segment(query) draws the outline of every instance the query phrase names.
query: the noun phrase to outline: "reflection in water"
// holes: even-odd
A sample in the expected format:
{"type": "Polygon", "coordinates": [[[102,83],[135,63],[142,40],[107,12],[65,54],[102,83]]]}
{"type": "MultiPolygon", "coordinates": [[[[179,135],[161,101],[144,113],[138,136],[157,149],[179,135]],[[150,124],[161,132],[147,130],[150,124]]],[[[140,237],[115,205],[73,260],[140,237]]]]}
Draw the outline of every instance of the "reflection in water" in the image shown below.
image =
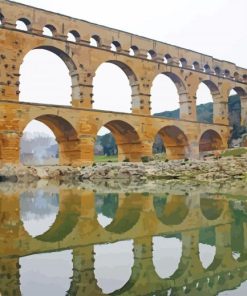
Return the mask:
{"type": "Polygon", "coordinates": [[[200,243],[199,246],[199,253],[200,259],[204,268],[208,268],[213,261],[215,256],[216,250],[215,246],[212,246],[205,244],[200,243]]]}
{"type": "Polygon", "coordinates": [[[97,280],[99,286],[104,293],[110,293],[114,291],[119,289],[127,282],[131,275],[131,269],[134,263],[133,248],[133,240],[125,241],[101,245],[95,245],[94,249],[95,255],[95,262],[94,266],[95,270],[95,276],[97,280]]]}
{"type": "Polygon", "coordinates": [[[94,296],[112,293],[123,295],[247,295],[247,201],[238,202],[232,196],[227,198],[220,194],[207,196],[204,189],[203,194],[186,192],[173,192],[172,188],[164,194],[134,193],[114,193],[95,194],[91,191],[72,187],[59,187],[56,194],[33,189],[22,194],[17,191],[5,193],[0,194],[0,291],[1,295],[83,295],[94,296]]]}
{"type": "Polygon", "coordinates": [[[153,237],[153,263],[156,271],[158,275],[162,278],[169,278],[177,270],[180,260],[182,253],[182,245],[181,241],[177,238],[155,237],[153,237]]]}
{"type": "Polygon", "coordinates": [[[72,263],[72,251],[62,251],[60,252],[44,254],[38,254],[20,258],[20,277],[21,289],[22,295],[27,296],[40,296],[49,295],[56,296],[65,295],[69,288],[72,275],[73,264],[72,263]]]}
{"type": "Polygon", "coordinates": [[[20,202],[21,218],[23,222],[25,230],[32,236],[36,236],[42,234],[50,228],[54,222],[57,214],[59,210],[59,198],[58,194],[50,193],[42,190],[38,190],[34,192],[26,192],[20,195],[20,202]]]}
{"type": "Polygon", "coordinates": [[[100,225],[105,228],[107,226],[112,222],[117,210],[118,204],[118,194],[96,194],[95,199],[95,203],[97,215],[97,219],[100,225]]]}

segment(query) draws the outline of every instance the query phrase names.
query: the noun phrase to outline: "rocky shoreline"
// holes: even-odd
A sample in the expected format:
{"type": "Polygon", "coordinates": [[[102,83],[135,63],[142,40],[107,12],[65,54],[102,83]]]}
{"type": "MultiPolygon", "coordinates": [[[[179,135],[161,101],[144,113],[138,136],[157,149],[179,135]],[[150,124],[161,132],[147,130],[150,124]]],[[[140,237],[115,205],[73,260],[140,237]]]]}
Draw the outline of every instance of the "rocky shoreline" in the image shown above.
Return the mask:
{"type": "Polygon", "coordinates": [[[37,167],[25,166],[16,166],[6,165],[0,169],[0,181],[17,182],[28,183],[43,179],[48,180],[59,180],[63,182],[81,182],[88,181],[98,182],[104,180],[132,180],[144,183],[153,180],[189,180],[201,182],[227,182],[238,181],[247,179],[247,157],[246,154],[239,157],[224,157],[218,159],[212,158],[205,160],[186,160],[162,161],[152,161],[145,163],[130,163],[126,162],[118,163],[110,163],[112,162],[94,164],[90,166],[85,167],[53,166],[41,166],[37,167]]]}

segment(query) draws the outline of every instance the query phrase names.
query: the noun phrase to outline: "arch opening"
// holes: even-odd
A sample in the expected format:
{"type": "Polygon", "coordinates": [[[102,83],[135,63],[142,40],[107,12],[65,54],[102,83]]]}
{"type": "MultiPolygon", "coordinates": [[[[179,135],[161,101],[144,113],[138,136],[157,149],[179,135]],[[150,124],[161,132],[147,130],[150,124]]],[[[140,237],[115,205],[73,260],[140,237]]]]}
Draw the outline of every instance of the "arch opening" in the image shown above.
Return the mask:
{"type": "Polygon", "coordinates": [[[25,192],[20,195],[20,213],[22,222],[25,229],[31,237],[35,237],[44,233],[50,229],[51,225],[55,222],[59,209],[59,195],[54,192],[47,192],[41,189],[33,191],[25,192]]]}
{"type": "Polygon", "coordinates": [[[113,41],[111,44],[111,51],[118,52],[122,51],[121,50],[121,44],[117,41],[113,41]]]}
{"type": "Polygon", "coordinates": [[[169,54],[165,54],[164,57],[164,63],[168,64],[172,62],[172,56],[169,54]]]}
{"type": "Polygon", "coordinates": [[[154,201],[154,206],[156,213],[157,216],[160,221],[166,225],[178,225],[182,223],[188,214],[189,213],[189,209],[187,203],[186,196],[178,195],[168,195],[163,197],[155,196],[154,201]]]}
{"type": "Polygon", "coordinates": [[[216,253],[215,240],[215,228],[213,227],[202,227],[204,228],[200,228],[199,237],[199,257],[201,262],[204,269],[207,269],[213,262],[215,258],[216,253]]]}
{"type": "Polygon", "coordinates": [[[224,209],[224,205],[221,199],[209,198],[202,198],[201,197],[200,202],[201,211],[204,217],[209,220],[214,220],[218,219],[221,215],[224,209]]]}
{"type": "Polygon", "coordinates": [[[99,36],[97,35],[93,35],[92,37],[91,35],[90,41],[90,45],[96,47],[100,47],[101,45],[101,40],[99,36]]]}
{"type": "Polygon", "coordinates": [[[214,68],[215,75],[221,76],[220,75],[222,74],[221,69],[221,68],[217,66],[217,67],[214,68]]]}
{"type": "Polygon", "coordinates": [[[23,165],[57,165],[59,161],[58,143],[55,138],[55,136],[51,129],[46,125],[36,120],[32,120],[26,127],[23,132],[23,136],[21,137],[20,146],[20,160],[23,165]]]}
{"type": "MultiPolygon", "coordinates": [[[[40,122],[47,126],[50,130],[50,138],[53,133],[57,142],[57,146],[53,137],[53,141],[51,146],[49,140],[48,142],[49,146],[50,147],[46,148],[47,152],[49,158],[51,152],[54,157],[55,158],[59,157],[59,161],[58,161],[60,165],[69,165],[74,164],[80,161],[81,156],[80,147],[80,141],[78,138],[77,133],[73,126],[69,122],[63,118],[56,115],[52,115],[48,114],[49,115],[42,115],[34,119],[40,122]],[[53,150],[53,145],[55,146],[53,150]],[[58,155],[56,154],[58,150],[58,155]]],[[[28,153],[32,153],[36,147],[32,147],[38,142],[33,142],[29,148],[28,153]]],[[[34,129],[32,125],[27,125],[24,130],[24,132],[31,129],[33,131],[34,129]]],[[[44,154],[44,149],[38,148],[38,154],[44,154]]],[[[40,130],[40,125],[34,125],[36,130],[40,130]]],[[[21,152],[24,151],[23,147],[20,148],[21,152]]]]}
{"type": "Polygon", "coordinates": [[[94,103],[94,108],[104,110],[108,110],[113,111],[130,113],[131,107],[132,95],[135,90],[135,86],[137,78],[133,71],[125,64],[121,62],[117,61],[112,61],[110,60],[100,65],[96,71],[96,75],[93,79],[94,93],[93,97],[94,103]]]}
{"type": "Polygon", "coordinates": [[[157,54],[154,50],[149,50],[147,53],[147,58],[148,60],[152,60],[156,58],[157,54]]]}
{"type": "Polygon", "coordinates": [[[47,46],[42,46],[29,51],[26,55],[20,68],[20,100],[26,102],[33,102],[51,104],[70,105],[71,101],[71,98],[79,98],[79,91],[77,70],[76,66],[70,57],[58,48],[47,46]]]}
{"type": "Polygon", "coordinates": [[[199,122],[212,123],[213,123],[213,95],[219,94],[218,93],[218,89],[214,83],[210,81],[206,80],[200,83],[197,90],[196,95],[197,115],[197,119],[199,122]]]}
{"type": "Polygon", "coordinates": [[[123,241],[101,245],[94,245],[94,272],[98,287],[101,288],[104,294],[109,294],[120,289],[127,283],[131,276],[132,270],[131,270],[134,263],[133,244],[133,240],[129,240],[127,241],[123,241]],[[108,283],[111,282],[111,285],[108,283]]]}
{"type": "Polygon", "coordinates": [[[79,42],[80,42],[80,35],[77,31],[73,30],[69,31],[71,32],[68,32],[67,36],[67,40],[71,42],[76,42],[74,43],[79,42]]]}
{"type": "Polygon", "coordinates": [[[17,20],[16,23],[16,29],[24,31],[30,31],[31,29],[31,23],[28,19],[24,18],[21,18],[17,20]]]}
{"type": "Polygon", "coordinates": [[[179,105],[180,98],[185,92],[186,94],[186,89],[184,84],[180,78],[176,74],[169,72],[165,72],[157,75],[153,81],[151,89],[151,102],[152,114],[156,116],[167,117],[178,119],[179,115],[180,103],[179,105]]]}
{"type": "Polygon", "coordinates": [[[204,70],[205,72],[210,74],[211,73],[211,69],[209,65],[207,64],[204,65],[204,70]]]}
{"type": "Polygon", "coordinates": [[[176,238],[180,235],[178,234],[173,237],[160,237],[162,236],[153,237],[153,262],[155,270],[158,276],[163,279],[168,278],[170,278],[176,271],[178,269],[182,254],[182,243],[180,239],[176,238]]]}
{"type": "Polygon", "coordinates": [[[62,251],[50,253],[36,254],[20,258],[20,276],[20,285],[21,295],[30,295],[34,294],[37,296],[50,295],[51,291],[51,286],[47,284],[47,277],[52,284],[52,290],[56,291],[57,295],[65,295],[69,289],[73,272],[73,258],[71,250],[66,250],[62,251]]]}
{"type": "Polygon", "coordinates": [[[179,62],[179,66],[184,68],[187,67],[188,63],[187,65],[187,60],[185,58],[181,58],[179,62]]]}
{"type": "Polygon", "coordinates": [[[131,46],[129,50],[129,55],[132,56],[137,56],[139,52],[139,48],[136,46],[131,46]]]}
{"type": "Polygon", "coordinates": [[[200,71],[200,64],[196,61],[194,61],[192,65],[192,69],[198,71],[200,71]]]}
{"type": "Polygon", "coordinates": [[[223,147],[223,142],[221,137],[216,131],[212,130],[206,130],[201,136],[199,142],[199,152],[204,152],[208,151],[221,150],[225,147],[223,147]]]}
{"type": "Polygon", "coordinates": [[[0,26],[3,25],[4,25],[4,16],[1,12],[0,14],[0,26]]]}
{"type": "Polygon", "coordinates": [[[104,127],[103,127],[98,131],[97,135],[96,140],[94,147],[94,158],[96,162],[113,162],[117,161],[118,157],[118,151],[115,139],[113,135],[110,130],[104,127]]]}
{"type": "Polygon", "coordinates": [[[48,24],[44,26],[43,29],[43,35],[46,36],[51,37],[55,37],[57,31],[55,27],[53,25],[49,24],[48,24]]]}
{"type": "Polygon", "coordinates": [[[167,126],[160,129],[161,130],[157,133],[153,146],[153,153],[158,150],[158,152],[161,151],[161,153],[165,153],[165,157],[170,160],[175,159],[184,159],[188,157],[189,157],[189,147],[188,140],[186,136],[182,130],[175,126],[167,126]]]}
{"type": "Polygon", "coordinates": [[[100,225],[105,228],[106,227],[111,224],[116,214],[116,213],[118,206],[118,194],[111,193],[109,194],[95,194],[95,200],[97,216],[97,219],[100,225]]]}
{"type": "MultiPolygon", "coordinates": [[[[129,124],[123,121],[119,120],[114,120],[106,123],[104,126],[109,132],[105,137],[106,143],[100,145],[105,146],[109,145],[110,146],[105,148],[106,154],[113,155],[118,155],[118,161],[139,161],[141,156],[141,144],[139,136],[135,129],[129,124]]],[[[111,160],[115,162],[115,158],[111,160]]],[[[100,149],[104,150],[104,147],[100,149]]]]}
{"type": "Polygon", "coordinates": [[[246,147],[247,145],[247,135],[246,137],[247,131],[246,125],[247,119],[247,114],[243,108],[241,106],[245,106],[245,102],[247,95],[246,91],[243,88],[239,87],[235,87],[229,92],[228,103],[229,125],[232,126],[232,130],[229,142],[230,147],[237,147],[242,146],[246,147]]]}

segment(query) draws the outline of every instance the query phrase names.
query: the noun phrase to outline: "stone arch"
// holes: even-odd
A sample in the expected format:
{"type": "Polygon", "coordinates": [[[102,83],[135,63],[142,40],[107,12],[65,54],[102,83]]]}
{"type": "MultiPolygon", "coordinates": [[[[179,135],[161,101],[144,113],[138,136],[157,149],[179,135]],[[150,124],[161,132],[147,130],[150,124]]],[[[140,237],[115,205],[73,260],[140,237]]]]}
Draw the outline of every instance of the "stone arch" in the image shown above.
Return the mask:
{"type": "Polygon", "coordinates": [[[247,120],[247,93],[245,89],[238,85],[234,87],[231,87],[231,86],[227,89],[228,103],[229,120],[229,124],[232,126],[236,126],[245,125],[245,124],[247,120]],[[231,91],[235,91],[235,94],[231,94],[231,91]]]}
{"type": "Polygon", "coordinates": [[[81,212],[81,196],[80,191],[72,190],[63,190],[59,192],[59,211],[56,218],[55,222],[51,226],[49,230],[42,234],[35,237],[35,239],[46,242],[58,242],[64,239],[68,235],[72,232],[78,222],[81,212]]]}
{"type": "Polygon", "coordinates": [[[111,46],[111,50],[116,52],[120,52],[121,50],[121,45],[119,41],[112,41],[111,46]]]}
{"type": "Polygon", "coordinates": [[[79,32],[75,30],[70,30],[67,35],[68,36],[67,40],[69,41],[76,42],[80,42],[80,37],[81,39],[79,32]]]}
{"type": "Polygon", "coordinates": [[[224,148],[223,143],[223,141],[220,135],[215,131],[211,129],[204,131],[199,140],[199,152],[209,151],[216,150],[221,150],[224,148]]]}
{"type": "Polygon", "coordinates": [[[31,120],[36,120],[41,122],[50,128],[54,134],[58,143],[59,147],[59,161],[60,165],[69,165],[79,160],[81,155],[80,146],[80,141],[76,129],[65,119],[63,117],[51,114],[43,114],[45,115],[40,115],[31,119],[30,121],[26,123],[22,130],[23,131],[24,129],[31,120]]]}
{"type": "Polygon", "coordinates": [[[219,218],[222,214],[224,210],[224,204],[221,199],[203,198],[201,198],[200,201],[200,208],[203,215],[207,220],[215,220],[219,218]]]}
{"type": "Polygon", "coordinates": [[[214,95],[216,95],[220,94],[218,86],[211,80],[207,80],[208,79],[200,81],[205,84],[209,89],[212,95],[213,100],[214,99],[214,95]]]}
{"type": "Polygon", "coordinates": [[[180,225],[184,220],[188,214],[189,213],[189,209],[186,203],[186,197],[181,195],[171,195],[166,198],[162,198],[156,197],[154,199],[154,206],[156,213],[157,216],[160,221],[166,225],[180,225]]]}
{"type": "Polygon", "coordinates": [[[127,198],[128,197],[126,197],[118,208],[116,212],[115,216],[113,220],[110,224],[105,227],[105,230],[113,233],[117,233],[119,234],[124,233],[133,228],[137,223],[140,217],[143,204],[143,196],[139,194],[131,194],[131,196],[127,198]]]}
{"type": "MultiPolygon", "coordinates": [[[[23,60],[24,60],[25,56],[33,50],[38,49],[47,50],[47,51],[52,53],[59,57],[69,70],[69,74],[71,78],[71,94],[72,100],[80,98],[79,76],[76,65],[72,58],[69,55],[59,48],[53,46],[47,45],[42,45],[31,49],[25,53],[23,60]]],[[[19,71],[20,73],[20,68],[19,71]]]]}
{"type": "Polygon", "coordinates": [[[56,37],[57,31],[56,27],[54,25],[50,24],[46,24],[43,28],[43,35],[50,37],[56,37]],[[45,29],[46,29],[50,30],[46,32],[45,29]]]}
{"type": "Polygon", "coordinates": [[[24,17],[22,17],[18,19],[16,23],[18,22],[18,21],[23,23],[26,28],[24,29],[27,31],[31,31],[31,23],[29,19],[24,17]]]}
{"type": "Polygon", "coordinates": [[[166,154],[168,159],[183,159],[189,156],[189,145],[187,137],[181,129],[173,125],[169,125],[171,126],[166,126],[162,128],[158,131],[157,135],[159,135],[163,141],[166,150],[166,154]]]}
{"type": "MultiPolygon", "coordinates": [[[[109,66],[109,64],[115,65],[117,67],[113,67],[117,69],[112,69],[108,67],[103,68],[104,71],[114,71],[118,70],[123,73],[126,77],[128,81],[124,84],[126,85],[122,87],[122,85],[121,84],[121,88],[124,93],[126,90],[127,83],[129,83],[129,89],[127,89],[127,101],[129,98],[129,111],[131,108],[131,104],[133,107],[133,102],[139,91],[138,80],[137,76],[131,67],[127,64],[120,61],[114,60],[105,60],[100,63],[97,67],[94,72],[96,73],[97,70],[102,66],[109,66]]],[[[98,81],[96,81],[97,77],[97,75],[95,75],[93,83],[93,87],[96,92],[96,86],[98,81]]],[[[119,74],[123,74],[115,72],[116,76],[119,74]]],[[[108,79],[108,78],[104,76],[103,79],[108,79]]],[[[120,82],[124,79],[126,78],[123,76],[121,81],[120,82]]],[[[116,108],[115,111],[120,111],[120,110],[116,108]]],[[[101,76],[102,78],[102,72],[101,74],[100,78],[101,76]]],[[[128,112],[127,110],[124,112],[128,112]]],[[[103,109],[102,107],[99,108],[103,109]]]]}
{"type": "MultiPolygon", "coordinates": [[[[169,95],[172,97],[173,101],[173,106],[171,103],[169,108],[171,108],[171,104],[173,107],[173,109],[179,109],[180,107],[179,103],[180,104],[184,99],[187,93],[187,91],[183,78],[176,73],[165,71],[166,72],[159,73],[153,78],[152,82],[152,86],[150,90],[151,94],[151,106],[154,106],[150,109],[156,110],[155,109],[158,111],[153,111],[156,113],[163,112],[161,111],[165,111],[168,109],[164,109],[159,111],[155,107],[156,104],[153,102],[160,102],[161,100],[161,96],[164,92],[165,93],[161,86],[165,85],[168,89],[168,86],[170,91],[169,95]],[[169,87],[168,83],[171,83],[170,87],[169,87]],[[178,105],[174,105],[174,100],[176,104],[178,105]]],[[[164,101],[168,101],[168,95],[166,96],[164,101]]]]}
{"type": "Polygon", "coordinates": [[[103,126],[110,130],[116,142],[118,149],[118,160],[121,161],[125,160],[134,161],[139,161],[141,156],[141,141],[138,133],[133,126],[126,122],[121,120],[112,120],[103,124],[103,126]]]}
{"type": "Polygon", "coordinates": [[[100,47],[101,45],[101,39],[99,35],[92,35],[90,38],[90,44],[91,46],[100,47]]]}
{"type": "Polygon", "coordinates": [[[4,25],[5,19],[4,15],[0,12],[0,26],[3,25],[4,25]]]}
{"type": "Polygon", "coordinates": [[[129,55],[132,56],[138,56],[139,52],[139,48],[137,46],[133,45],[132,45],[129,50],[129,55]]]}

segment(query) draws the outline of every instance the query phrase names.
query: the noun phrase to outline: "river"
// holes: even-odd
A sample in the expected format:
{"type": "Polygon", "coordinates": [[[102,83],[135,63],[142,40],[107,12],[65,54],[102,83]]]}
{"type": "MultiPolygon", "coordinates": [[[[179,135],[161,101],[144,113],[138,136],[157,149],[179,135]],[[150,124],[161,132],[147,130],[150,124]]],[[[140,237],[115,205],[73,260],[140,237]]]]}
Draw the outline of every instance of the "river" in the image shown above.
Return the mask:
{"type": "Polygon", "coordinates": [[[81,295],[188,295],[247,295],[247,193],[244,187],[235,188],[231,193],[223,186],[183,183],[154,184],[150,186],[123,184],[111,186],[105,183],[97,185],[89,184],[61,184],[42,181],[32,185],[1,183],[0,190],[0,295],[44,296],[81,295]]]}

